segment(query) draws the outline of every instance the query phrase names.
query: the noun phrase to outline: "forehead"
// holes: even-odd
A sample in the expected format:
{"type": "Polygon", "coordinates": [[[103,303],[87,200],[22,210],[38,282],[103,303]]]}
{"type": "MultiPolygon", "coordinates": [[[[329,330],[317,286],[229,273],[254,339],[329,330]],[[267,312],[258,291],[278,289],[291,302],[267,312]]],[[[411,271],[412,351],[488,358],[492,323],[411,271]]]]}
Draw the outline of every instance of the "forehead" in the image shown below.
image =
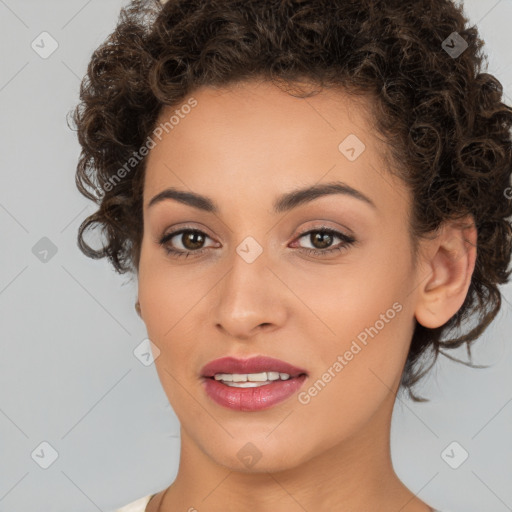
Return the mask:
{"type": "Polygon", "coordinates": [[[174,186],[205,194],[209,191],[229,187],[226,198],[235,191],[268,192],[271,188],[277,191],[289,189],[298,184],[311,185],[320,181],[342,180],[359,189],[366,189],[369,195],[378,193],[384,171],[383,153],[387,149],[376,135],[371,115],[372,105],[370,98],[361,96],[355,97],[340,89],[324,89],[317,94],[304,98],[296,97],[268,82],[242,82],[221,88],[203,87],[197,89],[177,105],[163,107],[156,125],[162,134],[148,154],[144,191],[146,207],[151,196],[167,186],[174,186]],[[355,143],[360,156],[350,161],[343,152],[355,143]]]}
{"type": "MultiPolygon", "coordinates": [[[[322,134],[328,131],[345,131],[350,128],[360,132],[365,131],[365,136],[371,136],[374,120],[370,114],[374,110],[372,98],[368,96],[354,96],[340,88],[325,88],[311,96],[303,98],[294,95],[295,88],[288,92],[269,82],[252,80],[232,84],[222,87],[203,86],[197,89],[178,105],[163,107],[156,124],[163,126],[173,117],[172,127],[164,131],[177,138],[188,138],[199,128],[202,133],[212,126],[223,133],[229,133],[236,138],[238,128],[250,129],[253,133],[262,136],[271,129],[285,128],[288,135],[297,132],[305,132],[311,137],[316,133],[322,134]],[[194,99],[196,104],[193,108],[189,108],[190,98],[194,99]]],[[[215,133],[211,133],[211,137],[215,137],[215,133]]],[[[306,90],[312,90],[310,85],[306,90]]]]}

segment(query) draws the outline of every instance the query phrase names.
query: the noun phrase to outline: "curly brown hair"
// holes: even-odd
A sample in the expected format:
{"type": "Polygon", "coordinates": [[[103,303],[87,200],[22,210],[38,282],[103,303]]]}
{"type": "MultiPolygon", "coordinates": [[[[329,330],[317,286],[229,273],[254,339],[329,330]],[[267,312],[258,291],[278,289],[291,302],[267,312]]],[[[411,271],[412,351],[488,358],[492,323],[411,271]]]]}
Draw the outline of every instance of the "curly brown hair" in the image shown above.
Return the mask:
{"type": "Polygon", "coordinates": [[[411,392],[411,387],[431,369],[439,353],[458,361],[443,351],[465,344],[471,358],[470,346],[494,319],[501,306],[501,295],[497,285],[507,283],[511,270],[507,270],[512,250],[510,184],[512,165],[512,108],[502,102],[502,85],[496,77],[481,71],[484,55],[476,26],[469,26],[461,6],[447,0],[170,0],[163,4],[156,0],[135,0],[121,10],[116,28],[94,52],[80,88],[80,102],[72,112],[82,150],[76,172],[76,184],[81,193],[98,204],[98,210],[83,221],[78,232],[78,247],[90,258],[108,257],[118,273],[138,272],[142,234],[142,196],[146,158],[137,155],[153,130],[163,106],[177,105],[199,86],[221,86],[252,79],[265,79],[304,98],[316,92],[296,93],[302,83],[312,84],[319,89],[332,86],[372,99],[374,125],[389,146],[388,172],[396,173],[412,191],[413,203],[409,229],[414,243],[438,229],[443,222],[472,215],[477,228],[477,258],[468,293],[460,310],[441,327],[429,330],[417,322],[400,385],[414,401],[426,401],[411,392]],[[108,243],[95,251],[83,240],[86,229],[99,224],[108,243]],[[446,334],[474,315],[479,316],[476,326],[463,335],[449,339],[446,334]],[[428,349],[433,353],[426,370],[420,364],[428,349]],[[463,48],[459,56],[449,52],[452,48],[463,48]]]}

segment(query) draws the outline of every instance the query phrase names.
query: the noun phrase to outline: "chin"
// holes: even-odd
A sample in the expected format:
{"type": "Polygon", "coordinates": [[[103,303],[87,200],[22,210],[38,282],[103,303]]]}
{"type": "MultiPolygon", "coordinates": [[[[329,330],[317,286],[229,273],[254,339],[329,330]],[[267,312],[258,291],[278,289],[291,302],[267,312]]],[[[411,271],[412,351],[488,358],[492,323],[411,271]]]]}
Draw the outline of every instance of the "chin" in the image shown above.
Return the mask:
{"type": "Polygon", "coordinates": [[[275,473],[290,470],[300,465],[299,461],[293,459],[289,453],[283,453],[281,454],[270,454],[264,455],[258,460],[252,464],[241,461],[236,457],[228,457],[224,454],[219,454],[219,458],[214,459],[216,463],[225,467],[230,470],[235,472],[255,475],[256,474],[260,474],[275,473]]]}
{"type": "Polygon", "coordinates": [[[253,474],[286,471],[294,468],[306,462],[315,455],[305,446],[304,440],[288,438],[294,444],[286,443],[281,439],[270,439],[265,432],[259,435],[238,436],[213,444],[211,437],[204,441],[209,444],[203,446],[203,450],[215,463],[235,472],[253,474]]]}

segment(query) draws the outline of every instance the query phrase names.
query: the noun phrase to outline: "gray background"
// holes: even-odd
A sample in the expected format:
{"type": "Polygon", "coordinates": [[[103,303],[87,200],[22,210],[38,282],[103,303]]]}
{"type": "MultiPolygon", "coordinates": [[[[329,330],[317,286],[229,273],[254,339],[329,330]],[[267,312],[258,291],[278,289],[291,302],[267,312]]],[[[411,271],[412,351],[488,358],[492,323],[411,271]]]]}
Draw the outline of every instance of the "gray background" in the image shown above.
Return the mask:
{"type": "MultiPolygon", "coordinates": [[[[132,353],[146,337],[145,326],[134,311],[136,284],[131,277],[117,275],[105,260],[93,261],[81,254],[76,245],[76,232],[81,220],[94,211],[94,205],[81,196],[75,188],[74,175],[80,149],[74,132],[66,125],[66,115],[78,102],[78,88],[91,53],[115,27],[121,0],[58,1],[0,0],[0,43],[2,59],[0,69],[0,169],[0,230],[2,238],[0,256],[0,511],[108,511],[169,485],[176,475],[179,450],[179,425],[158,380],[154,365],[146,366],[132,353]],[[43,60],[30,45],[45,30],[58,42],[58,50],[43,60]],[[40,259],[50,245],[58,251],[40,259]],[[58,457],[46,470],[41,467],[52,462],[52,453],[58,457]]],[[[512,510],[512,346],[510,340],[512,292],[509,285],[502,288],[506,300],[498,317],[474,348],[474,362],[493,366],[485,370],[472,369],[442,358],[419,390],[432,401],[419,405],[403,398],[397,400],[392,425],[392,453],[396,471],[408,487],[428,503],[450,512],[503,512],[512,510]],[[456,470],[447,464],[446,452],[455,460],[461,456],[461,448],[444,450],[455,440],[470,455],[456,470]]],[[[512,37],[508,25],[512,19],[512,0],[466,0],[464,8],[488,45],[489,72],[495,74],[505,87],[507,104],[512,104],[512,37]]],[[[454,356],[465,357],[463,348],[454,356]]]]}

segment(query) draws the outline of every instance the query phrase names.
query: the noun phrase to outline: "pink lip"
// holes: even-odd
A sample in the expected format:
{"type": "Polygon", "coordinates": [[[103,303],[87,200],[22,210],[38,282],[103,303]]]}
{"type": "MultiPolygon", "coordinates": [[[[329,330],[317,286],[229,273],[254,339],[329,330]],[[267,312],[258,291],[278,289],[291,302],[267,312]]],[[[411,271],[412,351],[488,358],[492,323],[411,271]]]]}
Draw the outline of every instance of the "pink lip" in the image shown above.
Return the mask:
{"type": "Polygon", "coordinates": [[[243,360],[230,357],[215,360],[204,366],[202,370],[203,383],[205,391],[209,397],[219,405],[238,411],[257,411],[269,408],[289,398],[302,386],[307,377],[307,371],[276,359],[261,356],[243,360]],[[265,385],[257,387],[242,388],[229,386],[212,378],[216,373],[259,373],[266,371],[272,371],[289,374],[290,378],[286,380],[277,380],[265,385]]]}
{"type": "Polygon", "coordinates": [[[201,371],[201,376],[206,377],[212,377],[218,373],[236,373],[240,374],[257,373],[268,371],[272,371],[289,374],[292,377],[296,377],[303,373],[307,374],[306,370],[299,368],[280,360],[268,357],[258,356],[247,359],[238,359],[231,357],[220,358],[212,361],[203,367],[201,371]]]}

